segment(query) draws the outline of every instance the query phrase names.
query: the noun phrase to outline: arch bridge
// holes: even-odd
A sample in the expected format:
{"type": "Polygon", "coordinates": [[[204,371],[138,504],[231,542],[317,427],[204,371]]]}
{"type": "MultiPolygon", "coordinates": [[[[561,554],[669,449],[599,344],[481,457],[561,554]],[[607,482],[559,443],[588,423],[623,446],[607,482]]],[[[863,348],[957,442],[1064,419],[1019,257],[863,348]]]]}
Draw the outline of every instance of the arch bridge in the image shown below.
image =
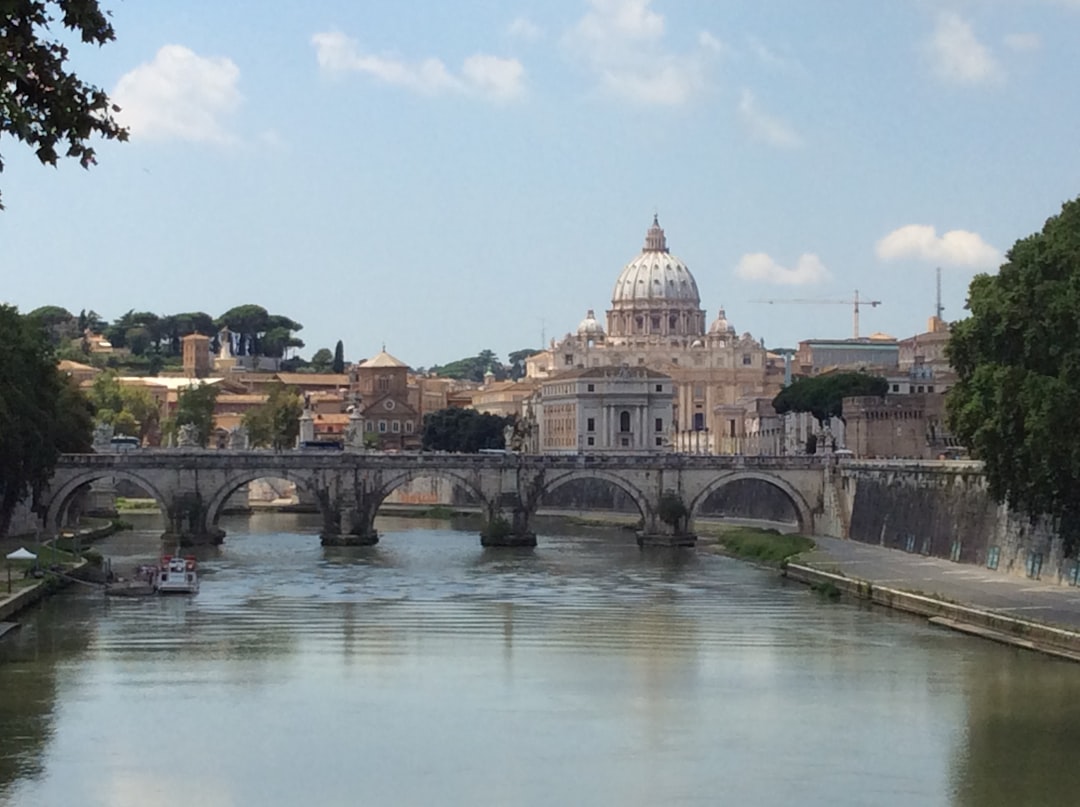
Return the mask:
{"type": "Polygon", "coordinates": [[[219,543],[225,538],[217,520],[231,495],[249,482],[266,477],[289,479],[316,502],[322,517],[321,541],[328,545],[371,545],[379,540],[373,522],[381,504],[395,489],[419,477],[446,477],[470,492],[482,506],[485,516],[480,538],[484,546],[536,546],[531,522],[546,493],[579,479],[604,479],[628,493],[641,512],[641,528],[637,538],[641,545],[690,546],[696,542],[693,524],[710,494],[733,482],[752,479],[775,487],[790,501],[803,534],[812,534],[825,506],[825,480],[829,460],[819,457],[758,457],[657,454],[628,455],[408,454],[308,451],[251,451],[173,449],[61,456],[46,494],[45,531],[54,535],[63,524],[68,506],[81,488],[98,480],[129,480],[156,498],[167,521],[165,538],[184,544],[219,543]]]}

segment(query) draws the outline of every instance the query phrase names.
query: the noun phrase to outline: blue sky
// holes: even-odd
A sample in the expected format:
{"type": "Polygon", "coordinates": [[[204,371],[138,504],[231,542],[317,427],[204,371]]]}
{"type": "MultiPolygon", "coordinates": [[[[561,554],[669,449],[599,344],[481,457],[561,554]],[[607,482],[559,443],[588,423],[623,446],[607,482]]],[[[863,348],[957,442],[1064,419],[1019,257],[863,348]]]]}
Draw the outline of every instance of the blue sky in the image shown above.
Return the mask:
{"type": "Polygon", "coordinates": [[[638,253],[656,211],[672,249],[694,272],[710,321],[723,304],[733,324],[775,348],[806,338],[850,336],[850,309],[842,305],[764,305],[760,299],[845,299],[855,290],[883,305],[863,312],[861,329],[907,336],[922,330],[934,306],[935,267],[942,266],[945,318],[959,318],[971,276],[996,269],[1002,253],[1080,192],[1080,0],[752,0],[524,0],[520,2],[287,2],[166,4],[104,1],[113,14],[118,40],[102,49],[75,47],[71,62],[82,77],[111,91],[133,133],[128,144],[101,144],[97,168],[45,168],[12,139],[0,139],[7,167],[0,179],[7,211],[0,213],[0,298],[27,310],[45,304],[92,309],[111,319],[131,308],[166,313],[202,309],[216,316],[234,305],[252,301],[304,323],[305,355],[343,338],[350,360],[386,349],[414,366],[430,366],[491,348],[501,355],[574,329],[589,307],[604,312],[621,267],[638,253]]]}

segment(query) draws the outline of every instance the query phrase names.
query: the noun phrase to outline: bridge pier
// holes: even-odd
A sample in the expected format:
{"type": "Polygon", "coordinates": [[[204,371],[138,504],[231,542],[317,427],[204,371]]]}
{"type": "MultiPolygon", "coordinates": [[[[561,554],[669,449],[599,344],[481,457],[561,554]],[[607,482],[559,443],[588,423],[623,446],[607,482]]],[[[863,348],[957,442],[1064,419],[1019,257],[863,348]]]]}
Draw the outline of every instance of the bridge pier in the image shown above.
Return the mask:
{"type": "Polygon", "coordinates": [[[201,496],[196,493],[185,492],[177,494],[167,505],[166,513],[167,525],[161,541],[184,547],[221,544],[225,536],[225,531],[210,523],[208,509],[201,496]]]}

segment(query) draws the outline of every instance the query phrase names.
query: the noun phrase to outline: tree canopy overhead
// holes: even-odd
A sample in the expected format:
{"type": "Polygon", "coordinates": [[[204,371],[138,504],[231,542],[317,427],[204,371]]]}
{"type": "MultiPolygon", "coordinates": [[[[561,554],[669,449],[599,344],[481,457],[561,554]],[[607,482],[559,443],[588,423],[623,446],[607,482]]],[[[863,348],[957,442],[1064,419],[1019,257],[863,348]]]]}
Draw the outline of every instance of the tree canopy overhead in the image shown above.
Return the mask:
{"type": "Polygon", "coordinates": [[[775,397],[772,404],[778,415],[790,412],[810,412],[818,421],[823,423],[832,417],[842,418],[842,402],[845,397],[866,396],[884,396],[888,390],[887,379],[858,372],[844,372],[796,379],[775,397]]]}
{"type": "MultiPolygon", "coordinates": [[[[85,169],[96,162],[95,150],[86,143],[94,135],[109,139],[126,140],[129,133],[112,118],[119,108],[111,103],[103,90],[80,80],[67,66],[69,48],[61,40],[53,38],[51,28],[57,21],[80,38],[83,43],[102,45],[116,38],[113,28],[96,0],[6,0],[0,7],[0,134],[10,135],[33,149],[40,162],[55,166],[61,157],[75,158],[85,169]]],[[[0,154],[0,172],[5,165],[0,154]]]]}
{"type": "Polygon", "coordinates": [[[970,284],[967,305],[971,315],[953,326],[947,354],[959,380],[948,395],[950,427],[976,458],[982,459],[989,489],[994,498],[1034,517],[1044,514],[1055,518],[1070,554],[1080,545],[1080,436],[1074,427],[1080,407],[1080,199],[1066,202],[1059,215],[1049,218],[1042,231],[1016,241],[996,275],[978,274],[970,284]]]}

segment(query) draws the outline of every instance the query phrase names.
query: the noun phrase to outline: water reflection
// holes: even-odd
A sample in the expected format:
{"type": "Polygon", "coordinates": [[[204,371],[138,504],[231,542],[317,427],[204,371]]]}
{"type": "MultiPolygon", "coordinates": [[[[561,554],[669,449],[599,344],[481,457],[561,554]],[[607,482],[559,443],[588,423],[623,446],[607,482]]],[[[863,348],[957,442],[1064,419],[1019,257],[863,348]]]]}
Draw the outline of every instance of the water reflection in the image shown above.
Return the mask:
{"type": "MultiPolygon", "coordinates": [[[[627,532],[546,531],[535,550],[483,551],[475,532],[401,519],[380,522],[381,543],[369,548],[322,548],[311,518],[262,516],[228,520],[226,544],[200,551],[204,584],[198,597],[109,600],[74,588],[28,616],[24,630],[0,644],[0,804],[63,804],[77,791],[86,804],[555,804],[979,804],[1066,803],[1080,668],[990,645],[892,613],[826,603],[762,570],[703,553],[640,552],[627,532]]],[[[131,566],[158,551],[153,532],[115,536],[102,549],[131,566]]]]}

